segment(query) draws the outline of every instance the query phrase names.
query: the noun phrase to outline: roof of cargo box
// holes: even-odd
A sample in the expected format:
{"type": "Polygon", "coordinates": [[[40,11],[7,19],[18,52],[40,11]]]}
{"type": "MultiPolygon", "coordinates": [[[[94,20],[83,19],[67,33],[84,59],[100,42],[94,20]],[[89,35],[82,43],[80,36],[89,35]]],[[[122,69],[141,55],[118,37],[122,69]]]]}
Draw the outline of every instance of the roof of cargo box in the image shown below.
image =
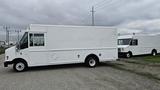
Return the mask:
{"type": "Polygon", "coordinates": [[[152,35],[160,35],[160,33],[155,33],[153,34],[149,34],[152,35]]]}
{"type": "Polygon", "coordinates": [[[118,36],[118,39],[128,39],[133,37],[133,35],[121,35],[123,36],[118,36]]]}
{"type": "Polygon", "coordinates": [[[101,26],[82,26],[68,25],[52,25],[38,24],[30,24],[30,28],[40,28],[53,27],[88,27],[101,28],[113,29],[117,29],[115,27],[101,26]]]}
{"type": "Polygon", "coordinates": [[[118,39],[126,39],[133,38],[133,36],[159,36],[160,34],[160,33],[155,33],[157,34],[141,34],[129,35],[124,35],[118,36],[118,39]]]}

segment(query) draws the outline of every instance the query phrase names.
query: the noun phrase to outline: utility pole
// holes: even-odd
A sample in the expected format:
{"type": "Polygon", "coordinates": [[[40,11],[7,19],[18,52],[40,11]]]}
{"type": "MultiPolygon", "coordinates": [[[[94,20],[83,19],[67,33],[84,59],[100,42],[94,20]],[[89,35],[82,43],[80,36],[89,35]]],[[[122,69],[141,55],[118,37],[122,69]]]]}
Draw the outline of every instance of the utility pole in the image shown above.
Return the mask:
{"type": "Polygon", "coordinates": [[[20,34],[21,30],[15,30],[16,33],[17,31],[17,43],[15,44],[18,44],[18,48],[17,46],[18,50],[20,47],[20,39],[19,32],[20,34]]]}
{"type": "Polygon", "coordinates": [[[94,10],[94,6],[92,6],[92,11],[91,9],[92,17],[92,26],[96,25],[95,24],[94,20],[95,16],[94,18],[95,11],[94,10]]]}
{"type": "Polygon", "coordinates": [[[9,29],[8,31],[9,27],[7,26],[2,27],[6,30],[6,42],[8,45],[9,48],[9,29]]]}
{"type": "Polygon", "coordinates": [[[20,34],[21,30],[15,30],[16,33],[17,31],[17,41],[19,44],[20,39],[19,32],[20,34]]]}

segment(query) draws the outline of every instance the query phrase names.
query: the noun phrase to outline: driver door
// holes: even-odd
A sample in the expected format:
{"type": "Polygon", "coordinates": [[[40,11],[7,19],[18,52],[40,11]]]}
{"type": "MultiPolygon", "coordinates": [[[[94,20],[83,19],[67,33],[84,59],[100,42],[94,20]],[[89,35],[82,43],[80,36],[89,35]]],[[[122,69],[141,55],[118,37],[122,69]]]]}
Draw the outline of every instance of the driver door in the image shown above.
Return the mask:
{"type": "Polygon", "coordinates": [[[45,44],[45,33],[30,33],[29,36],[29,57],[31,62],[31,66],[37,66],[46,65],[47,64],[46,59],[45,44]]]}

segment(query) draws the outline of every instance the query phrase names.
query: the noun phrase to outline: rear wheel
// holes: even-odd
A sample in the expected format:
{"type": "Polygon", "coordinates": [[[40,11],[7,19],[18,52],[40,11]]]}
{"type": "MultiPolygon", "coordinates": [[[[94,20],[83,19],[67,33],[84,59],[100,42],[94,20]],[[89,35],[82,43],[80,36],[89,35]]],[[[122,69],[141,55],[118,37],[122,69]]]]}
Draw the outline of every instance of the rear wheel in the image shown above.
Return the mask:
{"type": "Polygon", "coordinates": [[[94,57],[89,57],[85,60],[87,61],[85,62],[87,66],[92,67],[96,67],[96,66],[98,63],[98,58],[94,57]]]}
{"type": "Polygon", "coordinates": [[[151,54],[153,55],[151,56],[156,56],[157,55],[157,51],[155,50],[153,50],[151,54]]]}
{"type": "Polygon", "coordinates": [[[28,68],[26,63],[24,62],[16,62],[15,64],[14,62],[13,68],[15,71],[20,72],[24,71],[28,68]]]}

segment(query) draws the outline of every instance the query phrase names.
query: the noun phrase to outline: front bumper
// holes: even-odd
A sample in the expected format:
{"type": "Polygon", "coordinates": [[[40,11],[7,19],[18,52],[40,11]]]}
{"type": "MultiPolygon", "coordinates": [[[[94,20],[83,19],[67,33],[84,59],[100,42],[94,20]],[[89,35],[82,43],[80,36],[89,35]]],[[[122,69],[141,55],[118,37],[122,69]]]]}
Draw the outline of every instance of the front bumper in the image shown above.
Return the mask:
{"type": "Polygon", "coordinates": [[[127,53],[128,52],[118,52],[118,57],[124,57],[127,53]]]}
{"type": "Polygon", "coordinates": [[[5,61],[4,63],[4,67],[9,67],[7,66],[14,63],[11,61],[5,61]]]}

